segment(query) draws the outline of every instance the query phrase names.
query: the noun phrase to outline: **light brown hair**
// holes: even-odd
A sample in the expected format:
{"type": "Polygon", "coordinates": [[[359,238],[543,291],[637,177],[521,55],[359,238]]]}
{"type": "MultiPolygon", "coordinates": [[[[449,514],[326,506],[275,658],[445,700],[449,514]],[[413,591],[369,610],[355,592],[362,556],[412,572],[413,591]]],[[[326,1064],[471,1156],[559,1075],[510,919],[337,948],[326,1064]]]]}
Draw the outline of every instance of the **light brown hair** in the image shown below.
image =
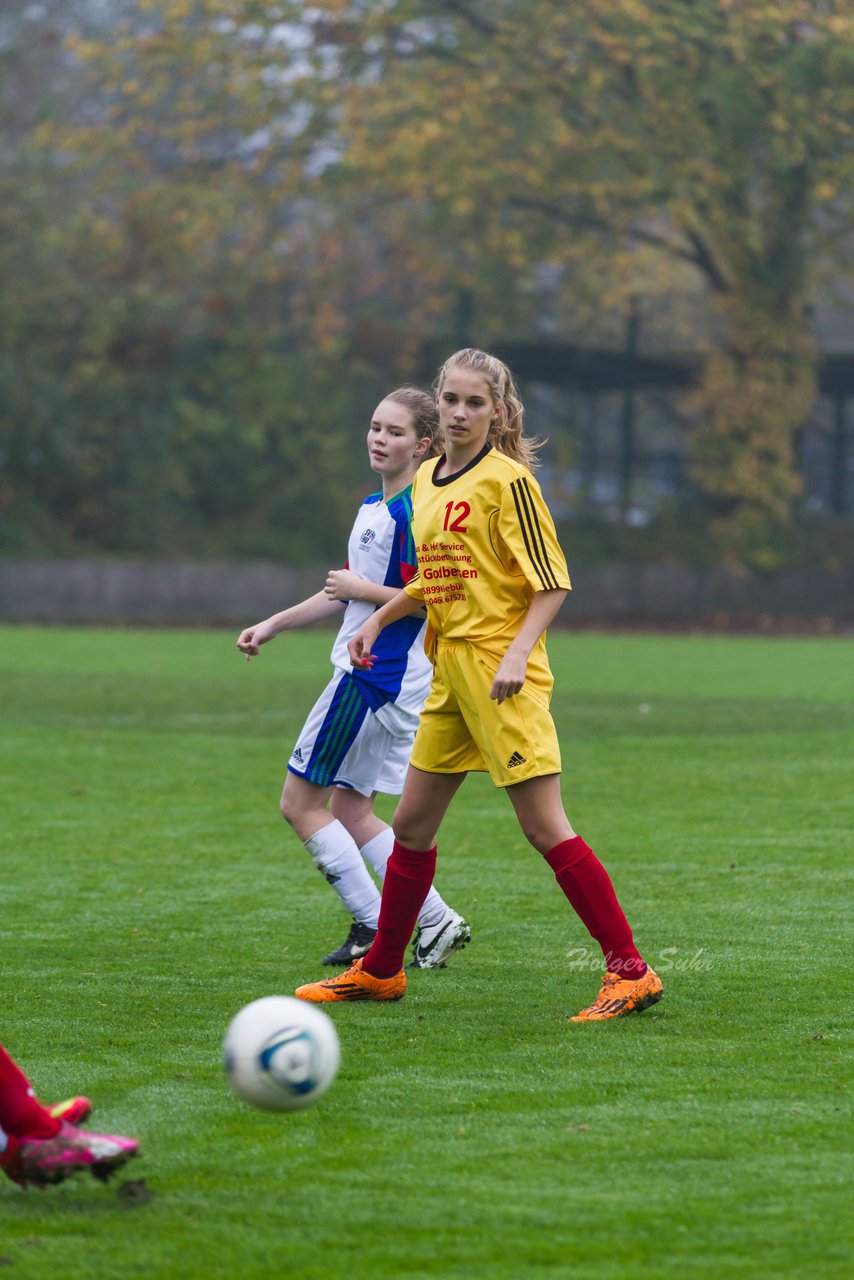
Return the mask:
{"type": "Polygon", "coordinates": [[[523,436],[524,407],[510,369],[497,357],[475,348],[466,348],[456,352],[445,361],[434,383],[435,393],[440,394],[447,373],[454,368],[468,369],[482,376],[488,384],[493,403],[498,409],[498,415],[490,426],[487,440],[497,450],[532,470],[537,466],[536,455],[543,443],[541,439],[523,436]]]}
{"type": "Polygon", "coordinates": [[[439,423],[437,407],[433,398],[428,392],[411,385],[405,385],[387,394],[384,399],[400,404],[410,412],[417,440],[428,436],[431,442],[423,457],[435,456],[440,452],[439,439],[439,423]]]}

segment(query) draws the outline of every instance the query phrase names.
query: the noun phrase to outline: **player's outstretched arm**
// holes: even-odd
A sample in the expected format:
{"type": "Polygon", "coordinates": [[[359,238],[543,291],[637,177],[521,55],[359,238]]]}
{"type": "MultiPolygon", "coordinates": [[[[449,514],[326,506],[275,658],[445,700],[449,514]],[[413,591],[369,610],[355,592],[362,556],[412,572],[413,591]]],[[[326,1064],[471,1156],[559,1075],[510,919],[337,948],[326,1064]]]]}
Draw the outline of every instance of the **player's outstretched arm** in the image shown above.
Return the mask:
{"type": "Polygon", "coordinates": [[[283,631],[297,628],[332,618],[341,612],[343,605],[340,601],[329,598],[324,590],[301,602],[245,629],[240,634],[236,642],[238,649],[246,655],[247,661],[257,655],[261,646],[283,631]]]}
{"type": "Polygon", "coordinates": [[[351,661],[355,667],[363,668],[372,665],[372,648],[380,632],[388,625],[406,616],[423,612],[423,602],[412,597],[405,590],[400,590],[384,605],[373,614],[354,635],[348,644],[348,649],[351,661]]]}

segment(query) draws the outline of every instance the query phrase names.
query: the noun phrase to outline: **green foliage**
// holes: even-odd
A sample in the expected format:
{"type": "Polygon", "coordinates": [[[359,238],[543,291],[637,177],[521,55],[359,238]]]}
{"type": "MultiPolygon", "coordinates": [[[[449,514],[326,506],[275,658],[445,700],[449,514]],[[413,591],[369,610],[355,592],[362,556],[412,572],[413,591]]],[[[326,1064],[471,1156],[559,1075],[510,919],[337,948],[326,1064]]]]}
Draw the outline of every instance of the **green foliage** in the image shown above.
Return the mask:
{"type": "Polygon", "coordinates": [[[768,567],[776,528],[789,522],[798,495],[792,444],[816,385],[807,311],[827,275],[847,271],[854,146],[854,18],[844,0],[717,0],[699,5],[645,0],[505,0],[500,5],[329,0],[141,0],[104,7],[48,0],[41,23],[29,9],[8,24],[0,136],[0,542],[7,550],[86,549],[162,554],[270,548],[285,520],[291,547],[331,547],[341,531],[304,492],[320,489],[347,508],[354,453],[346,430],[389,385],[422,373],[419,356],[427,344],[492,343],[547,322],[557,334],[583,335],[591,317],[622,309],[630,298],[666,300],[702,289],[705,321],[682,340],[708,343],[708,359],[692,407],[700,421],[693,473],[712,509],[711,536],[729,558],[768,567]]]}
{"type": "Polygon", "coordinates": [[[54,282],[44,315],[27,317],[39,333],[22,332],[3,344],[6,384],[3,544],[10,549],[94,549],[167,555],[284,552],[298,560],[339,552],[356,496],[369,480],[362,441],[377,379],[349,372],[346,351],[300,359],[298,334],[281,319],[263,327],[246,318],[247,299],[231,280],[207,278],[195,299],[180,287],[154,292],[143,268],[118,288],[94,271],[85,276],[92,285],[82,303],[82,281],[70,281],[62,297],[54,282]]]}
{"type": "MultiPolygon", "coordinates": [[[[121,47],[72,39],[75,60],[100,52],[105,64],[86,89],[77,80],[80,101],[65,120],[54,116],[46,99],[41,119],[18,122],[27,144],[0,155],[0,392],[0,549],[15,553],[99,551],[167,555],[285,555],[292,561],[340,555],[355,503],[370,482],[362,445],[369,413],[391,379],[399,380],[392,348],[370,364],[356,348],[335,296],[320,299],[300,226],[255,190],[242,164],[212,176],[212,165],[185,163],[167,124],[169,105],[159,98],[153,115],[133,116],[142,139],[123,130],[108,66],[121,47]]],[[[167,59],[173,81],[183,76],[173,49],[167,59]]],[[[132,82],[124,80],[119,100],[135,96],[132,82]]]]}
{"type": "MultiPolygon", "coordinates": [[[[608,259],[601,300],[631,297],[650,257],[659,263],[658,293],[674,287],[673,263],[688,264],[703,278],[711,299],[715,339],[692,407],[701,415],[693,477],[714,505],[713,535],[729,558],[766,568],[774,564],[774,530],[790,518],[798,489],[792,438],[805,419],[816,386],[807,305],[827,256],[844,262],[854,161],[854,22],[848,5],[803,2],[743,5],[724,0],[702,5],[615,0],[572,6],[512,1],[499,7],[437,4],[434,19],[417,20],[418,7],[404,0],[378,8],[356,34],[351,26],[336,40],[346,66],[354,39],[361,56],[372,48],[377,76],[355,84],[347,99],[346,128],[352,145],[342,161],[354,175],[368,171],[395,194],[391,217],[413,193],[453,225],[457,256],[514,262],[520,272],[534,259],[569,266],[596,246],[608,259]]],[[[571,308],[576,276],[566,271],[564,285],[571,308]]]]}
{"type": "MultiPolygon", "coordinates": [[[[600,566],[613,562],[643,564],[683,565],[698,568],[710,568],[732,559],[732,531],[715,529],[712,511],[700,501],[665,508],[641,528],[590,517],[561,522],[558,532],[570,562],[570,568],[600,566]]],[[[773,523],[760,529],[752,546],[747,541],[750,529],[743,527],[743,556],[761,572],[781,572],[811,568],[837,573],[845,571],[854,561],[854,525],[833,518],[802,514],[796,519],[773,523]]]]}
{"type": "Polygon", "coordinates": [[[334,896],[275,807],[286,753],[327,670],[328,636],[281,636],[247,667],[224,634],[0,628],[0,676],[4,690],[4,909],[0,951],[4,1040],[47,1100],[84,1090],[95,1102],[92,1126],[139,1136],[144,1157],[117,1181],[145,1180],[148,1203],[83,1177],[38,1195],[2,1180],[3,1256],[16,1276],[262,1280],[274,1270],[309,1280],[338,1280],[359,1270],[380,1280],[519,1280],[524,1277],[636,1280],[843,1277],[851,1254],[849,1109],[852,961],[848,925],[852,649],[840,641],[553,635],[550,640],[569,814],[609,867],[641,945],[667,982],[665,999],[642,1017],[588,1029],[564,1021],[594,992],[600,971],[589,941],[539,858],[523,844],[505,797],[483,778],[469,778],[442,828],[439,887],[473,921],[473,943],[443,971],[415,973],[402,1003],[332,1009],[343,1047],[340,1077],[316,1107],[287,1117],[253,1112],[228,1093],[219,1060],[226,1022],[244,1002],[319,976],[318,959],[346,933],[346,920],[334,896]]]}

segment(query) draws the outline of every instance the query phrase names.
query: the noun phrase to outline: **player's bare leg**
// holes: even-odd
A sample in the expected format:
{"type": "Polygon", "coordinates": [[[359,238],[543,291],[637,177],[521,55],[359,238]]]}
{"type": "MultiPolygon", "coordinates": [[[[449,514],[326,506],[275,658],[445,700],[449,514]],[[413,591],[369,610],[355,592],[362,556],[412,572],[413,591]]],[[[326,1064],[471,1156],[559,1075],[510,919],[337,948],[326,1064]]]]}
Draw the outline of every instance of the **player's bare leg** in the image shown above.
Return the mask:
{"type": "Polygon", "coordinates": [[[564,810],[561,793],[561,774],[551,774],[526,780],[505,788],[526,839],[544,856],[553,848],[563,841],[573,839],[576,834],[571,825],[564,810]]]}
{"type": "Polygon", "coordinates": [[[280,800],[280,812],[299,838],[304,842],[308,840],[324,827],[336,820],[327,808],[334,788],[319,786],[289,771],[284,783],[280,800]]]}
{"type": "Polygon", "coordinates": [[[398,842],[413,850],[426,850],[432,848],[442,821],[452,800],[467,775],[463,773],[444,774],[426,772],[410,765],[407,773],[404,789],[394,815],[393,822],[394,833],[398,842]]]}
{"type": "Polygon", "coordinates": [[[388,829],[388,824],[374,814],[373,806],[377,793],[367,796],[349,788],[333,787],[329,808],[331,816],[341,822],[351,835],[360,849],[382,834],[388,829]]]}

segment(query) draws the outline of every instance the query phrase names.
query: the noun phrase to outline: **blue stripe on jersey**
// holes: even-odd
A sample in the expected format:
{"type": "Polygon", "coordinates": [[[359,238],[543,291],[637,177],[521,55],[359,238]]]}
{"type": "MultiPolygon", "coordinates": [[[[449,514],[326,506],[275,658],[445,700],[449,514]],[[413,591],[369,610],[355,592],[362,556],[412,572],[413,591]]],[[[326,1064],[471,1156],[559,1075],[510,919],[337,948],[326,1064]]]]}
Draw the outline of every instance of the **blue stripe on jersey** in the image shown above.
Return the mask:
{"type": "MultiPolygon", "coordinates": [[[[370,672],[354,670],[353,674],[358,683],[363,696],[374,711],[387,702],[395,700],[400,692],[407,668],[410,650],[416,642],[424,622],[423,615],[411,615],[396,621],[381,632],[373,649],[376,661],[370,672]]],[[[384,585],[402,588],[405,584],[400,564],[415,566],[417,562],[414,541],[411,530],[412,510],[412,489],[411,485],[389,502],[387,507],[390,517],[394,519],[397,555],[391,557],[384,585]]]]}
{"type": "Polygon", "coordinates": [[[352,746],[369,709],[351,675],[342,675],[317,735],[315,745],[303,776],[309,781],[321,786],[331,786],[344,758],[352,746]]]}
{"type": "Polygon", "coordinates": [[[356,682],[363,697],[373,711],[398,697],[407,668],[409,653],[424,623],[424,618],[419,615],[410,615],[390,625],[381,632],[372,650],[376,660],[374,666],[368,670],[353,669],[352,676],[356,682]]]}
{"type": "MultiPolygon", "coordinates": [[[[401,618],[384,629],[374,647],[376,662],[370,670],[353,670],[351,675],[363,699],[373,712],[398,698],[409,666],[410,652],[415,644],[420,644],[419,635],[424,624],[424,616],[420,614],[401,618]]],[[[382,584],[397,589],[404,587],[403,565],[414,567],[417,562],[411,528],[412,509],[411,490],[410,486],[389,501],[383,514],[388,520],[383,524],[377,517],[377,527],[381,529],[383,554],[388,556],[382,584]]],[[[382,494],[375,494],[366,499],[363,506],[372,506],[382,501],[382,494]]],[[[374,517],[368,516],[367,521],[373,525],[374,517]]]]}

